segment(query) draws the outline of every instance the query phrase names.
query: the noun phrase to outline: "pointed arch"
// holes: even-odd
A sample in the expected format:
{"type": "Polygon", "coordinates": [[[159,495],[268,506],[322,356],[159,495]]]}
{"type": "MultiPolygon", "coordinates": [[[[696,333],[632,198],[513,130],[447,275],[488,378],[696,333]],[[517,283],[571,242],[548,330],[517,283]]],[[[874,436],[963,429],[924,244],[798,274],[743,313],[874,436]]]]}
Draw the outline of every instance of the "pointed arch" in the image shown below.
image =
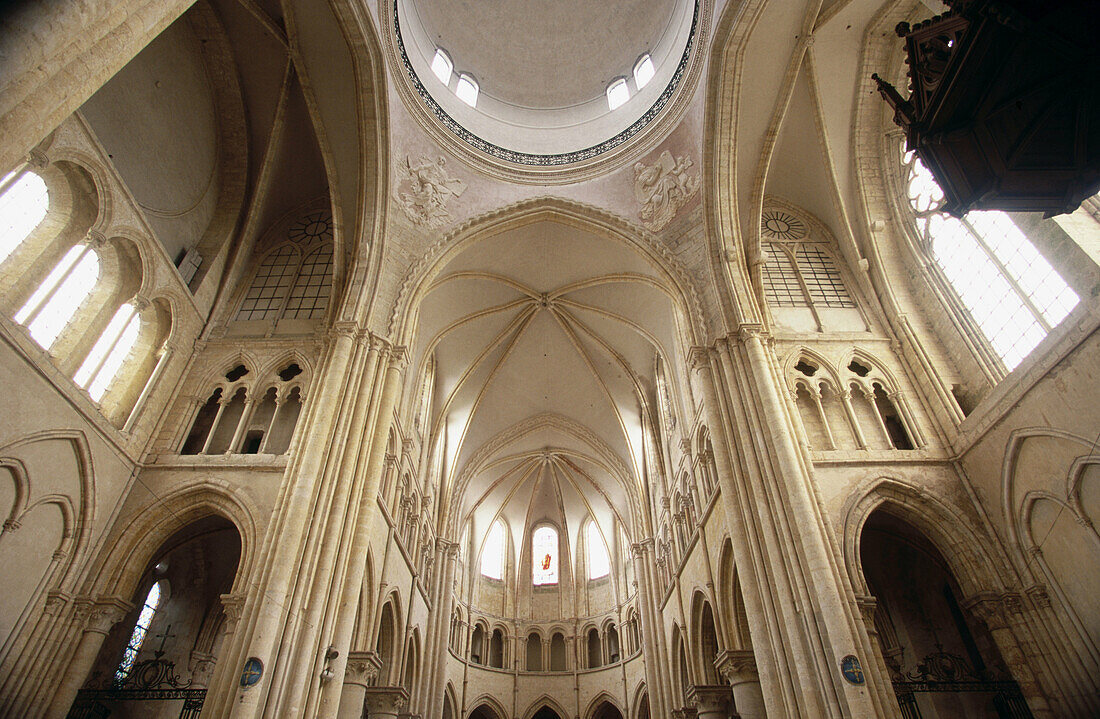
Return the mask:
{"type": "Polygon", "coordinates": [[[532,719],[536,713],[545,708],[555,712],[562,719],[567,719],[570,715],[558,701],[548,694],[543,694],[532,702],[527,709],[522,715],[523,719],[532,719]]]}

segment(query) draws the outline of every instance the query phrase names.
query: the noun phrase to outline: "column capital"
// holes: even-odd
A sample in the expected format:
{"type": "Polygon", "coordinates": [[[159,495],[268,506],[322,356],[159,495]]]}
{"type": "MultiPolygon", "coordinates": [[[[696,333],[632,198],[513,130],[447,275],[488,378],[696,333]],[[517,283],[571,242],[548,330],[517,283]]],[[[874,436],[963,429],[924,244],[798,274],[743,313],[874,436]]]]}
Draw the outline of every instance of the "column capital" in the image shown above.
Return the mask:
{"type": "Polygon", "coordinates": [[[77,616],[83,620],[85,631],[97,632],[104,634],[108,633],[114,625],[121,621],[134,606],[132,603],[116,596],[105,596],[93,601],[88,598],[77,599],[77,616]]]}
{"type": "Polygon", "coordinates": [[[1008,623],[1003,600],[1003,597],[993,592],[980,592],[964,601],[964,607],[987,625],[991,631],[1004,627],[1008,623]]]}
{"type": "Polygon", "coordinates": [[[856,602],[861,614],[863,622],[869,630],[874,630],[874,624],[875,614],[877,610],[877,600],[874,596],[868,595],[857,595],[856,602]]]}
{"type": "Polygon", "coordinates": [[[402,345],[391,346],[390,352],[389,363],[390,368],[402,371],[406,368],[411,358],[410,354],[406,346],[402,345]]]}
{"type": "Polygon", "coordinates": [[[763,325],[758,323],[743,323],[737,327],[737,339],[743,343],[753,339],[760,340],[765,340],[768,336],[767,331],[763,325]]]}
{"type": "Polygon", "coordinates": [[[374,717],[397,716],[407,706],[409,696],[407,690],[401,687],[367,687],[365,691],[365,698],[364,702],[369,716],[374,717]]]}
{"type": "Polygon", "coordinates": [[[1045,585],[1035,584],[1027,588],[1025,592],[1036,607],[1043,608],[1049,608],[1051,605],[1051,601],[1045,585]]]}
{"type": "Polygon", "coordinates": [[[382,667],[382,661],[375,651],[352,651],[348,653],[343,683],[356,685],[364,687],[371,687],[377,679],[382,667]]]}
{"type": "Polygon", "coordinates": [[[696,719],[698,713],[696,708],[692,706],[687,706],[672,710],[672,715],[674,719],[696,719]]]}
{"type": "Polygon", "coordinates": [[[714,665],[723,677],[732,685],[753,681],[758,681],[757,669],[754,655],[751,650],[722,650],[715,658],[714,665]]]}
{"type": "Polygon", "coordinates": [[[711,361],[710,348],[703,346],[697,345],[690,348],[688,354],[689,367],[694,371],[699,371],[709,366],[711,361]]]}
{"type": "Polygon", "coordinates": [[[29,151],[26,156],[25,160],[28,165],[38,170],[45,169],[50,163],[48,156],[43,152],[37,148],[29,151]]]}
{"type": "Polygon", "coordinates": [[[227,622],[227,631],[231,631],[240,619],[242,614],[245,601],[245,596],[242,594],[223,594],[219,596],[227,622]]]}
{"type": "Polygon", "coordinates": [[[692,685],[687,692],[687,700],[696,710],[700,714],[712,714],[724,712],[733,697],[730,687],[725,685],[692,685]]]}

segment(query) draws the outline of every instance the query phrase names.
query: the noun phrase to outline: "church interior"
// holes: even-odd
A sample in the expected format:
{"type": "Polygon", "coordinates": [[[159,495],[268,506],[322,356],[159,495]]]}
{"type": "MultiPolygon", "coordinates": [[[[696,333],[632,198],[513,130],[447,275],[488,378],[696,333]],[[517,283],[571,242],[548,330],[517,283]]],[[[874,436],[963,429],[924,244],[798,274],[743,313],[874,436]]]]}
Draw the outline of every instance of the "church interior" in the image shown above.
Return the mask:
{"type": "MultiPolygon", "coordinates": [[[[909,63],[903,34],[956,25],[972,5],[1006,28],[1028,26],[1016,0],[521,0],[14,0],[0,8],[0,505],[0,717],[66,719],[696,719],[1066,719],[1100,716],[1100,210],[1097,184],[1046,213],[1020,203],[995,210],[959,204],[900,121],[932,73],[960,60],[971,29],[933,40],[941,65],[909,63]]],[[[1006,119],[984,126],[988,142],[1022,130],[1006,119]]],[[[1067,141],[1070,153],[1100,147],[1096,130],[1067,141]]],[[[1074,83],[1100,79],[1094,53],[1074,83]]]]}

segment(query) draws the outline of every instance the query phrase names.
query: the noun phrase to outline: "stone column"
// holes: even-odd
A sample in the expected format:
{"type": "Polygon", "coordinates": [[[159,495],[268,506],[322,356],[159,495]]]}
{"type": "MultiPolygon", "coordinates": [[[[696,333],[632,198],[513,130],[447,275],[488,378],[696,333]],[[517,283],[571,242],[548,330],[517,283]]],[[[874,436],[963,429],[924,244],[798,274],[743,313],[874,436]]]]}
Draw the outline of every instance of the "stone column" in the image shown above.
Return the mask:
{"type": "Polygon", "coordinates": [[[1043,719],[1054,716],[1040,685],[1031,668],[1029,658],[1025,656],[1010,625],[1006,604],[1012,605],[1019,601],[1019,595],[1011,594],[1000,596],[992,592],[982,592],[966,600],[964,607],[985,624],[1013,678],[1019,685],[1028,705],[1036,719],[1043,719]]]}
{"type": "MultiPolygon", "coordinates": [[[[729,688],[721,685],[715,686],[693,686],[688,689],[688,700],[696,711],[698,719],[726,719],[728,715],[728,706],[731,700],[731,693],[729,688]]],[[[745,717],[749,715],[741,715],[745,717]]]]}
{"type": "MultiPolygon", "coordinates": [[[[659,717],[665,715],[669,709],[667,695],[667,664],[661,661],[662,653],[658,642],[662,635],[656,622],[655,595],[650,567],[653,545],[653,539],[646,539],[641,542],[630,545],[635,567],[635,580],[638,584],[638,603],[644,628],[642,634],[642,641],[647,659],[645,663],[646,683],[649,690],[649,699],[652,716],[659,717]],[[661,671],[661,666],[665,666],[665,672],[661,671]]],[[[580,651],[576,647],[578,643],[574,641],[574,667],[580,667],[580,651]]]]}
{"type": "Polygon", "coordinates": [[[435,635],[435,659],[431,666],[430,682],[424,682],[426,694],[425,708],[428,716],[434,717],[442,715],[444,697],[443,680],[449,649],[450,628],[454,607],[454,593],[453,589],[459,550],[459,544],[438,538],[437,546],[443,559],[443,565],[438,578],[438,588],[434,614],[437,625],[435,635]]]}
{"type": "Polygon", "coordinates": [[[367,696],[367,689],[375,684],[382,662],[374,651],[349,652],[346,663],[340,700],[339,704],[338,719],[361,719],[367,696]]]}
{"type": "Polygon", "coordinates": [[[714,662],[721,675],[729,682],[734,702],[734,709],[742,719],[763,719],[767,716],[754,656],[752,650],[726,651],[720,652],[714,662]]]}
{"type": "MultiPolygon", "coordinates": [[[[367,433],[349,464],[353,472],[361,473],[360,486],[354,488],[355,501],[346,509],[345,526],[339,537],[331,540],[341,542],[331,581],[333,608],[327,613],[326,622],[331,622],[331,638],[325,643],[345,657],[350,649],[362,586],[370,529],[378,515],[377,496],[381,478],[388,434],[404,368],[408,358],[404,348],[395,348],[389,353],[379,394],[369,400],[366,395],[359,398],[361,404],[369,404],[374,414],[365,429],[367,433]]],[[[336,717],[340,697],[331,685],[321,687],[320,697],[311,698],[306,714],[320,717],[336,717]]],[[[330,664],[337,677],[342,673],[342,659],[339,655],[330,664]]],[[[372,356],[380,347],[372,341],[372,356]]],[[[382,368],[382,360],[379,356],[377,366],[382,368]]],[[[348,448],[350,455],[355,448],[348,448]]]]}
{"type": "Polygon", "coordinates": [[[371,687],[364,691],[366,708],[370,719],[399,719],[408,703],[408,693],[403,687],[371,687]]]}
{"type": "Polygon", "coordinates": [[[83,621],[83,632],[45,716],[51,719],[64,719],[80,688],[86,680],[98,655],[107,634],[133,608],[133,604],[118,597],[103,597],[94,602],[87,600],[78,600],[76,618],[83,621]]]}

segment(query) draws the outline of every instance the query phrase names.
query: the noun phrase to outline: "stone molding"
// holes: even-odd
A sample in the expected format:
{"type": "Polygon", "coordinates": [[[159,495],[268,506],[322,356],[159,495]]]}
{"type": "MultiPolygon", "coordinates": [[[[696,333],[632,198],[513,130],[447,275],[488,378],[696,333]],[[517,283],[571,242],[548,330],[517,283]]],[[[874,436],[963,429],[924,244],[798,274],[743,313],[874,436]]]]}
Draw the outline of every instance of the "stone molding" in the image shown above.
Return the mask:
{"type": "Polygon", "coordinates": [[[723,650],[715,657],[714,664],[721,675],[732,685],[747,682],[754,682],[759,680],[754,653],[750,650],[723,650]]]}

